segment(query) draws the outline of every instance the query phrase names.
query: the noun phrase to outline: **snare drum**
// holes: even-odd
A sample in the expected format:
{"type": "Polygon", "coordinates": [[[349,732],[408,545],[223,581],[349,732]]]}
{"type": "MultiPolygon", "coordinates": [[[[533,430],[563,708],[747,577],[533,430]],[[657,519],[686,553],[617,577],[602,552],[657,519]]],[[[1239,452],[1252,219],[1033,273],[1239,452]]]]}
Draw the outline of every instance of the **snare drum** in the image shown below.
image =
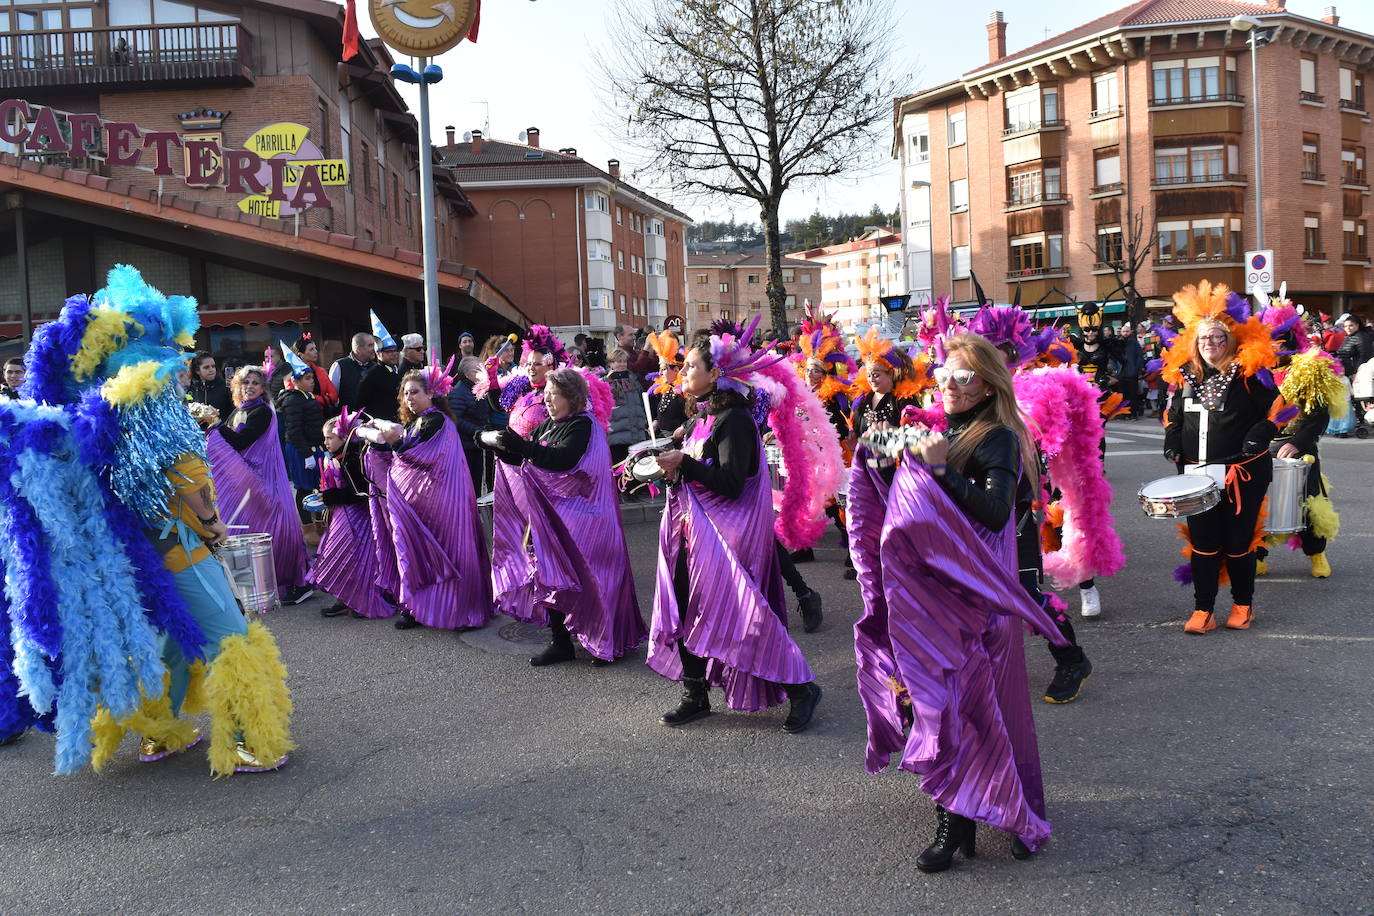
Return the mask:
{"type": "Polygon", "coordinates": [[[302,498],[302,505],[305,510],[313,514],[317,514],[322,513],[325,509],[325,505],[322,494],[318,492],[313,492],[302,498]]]}
{"type": "Polygon", "coordinates": [[[272,547],[272,536],[266,532],[225,537],[215,548],[214,552],[228,579],[235,597],[245,614],[263,613],[280,608],[272,547]]]}
{"type": "Polygon", "coordinates": [[[1210,476],[1185,474],[1165,477],[1147,483],[1138,490],[1138,498],[1145,514],[1154,518],[1180,518],[1196,515],[1214,508],[1222,499],[1222,490],[1210,476]]]}
{"type": "Polygon", "coordinates": [[[1273,476],[1269,494],[1268,515],[1265,527],[1270,534],[1286,534],[1300,532],[1306,527],[1305,510],[1306,484],[1311,465],[1306,461],[1295,459],[1277,459],[1273,459],[1273,476]]]}
{"type": "Polygon", "coordinates": [[[624,464],[624,471],[630,479],[639,483],[648,483],[662,480],[663,474],[656,457],[672,448],[674,439],[664,437],[646,440],[630,445],[627,451],[627,458],[624,464]]]}

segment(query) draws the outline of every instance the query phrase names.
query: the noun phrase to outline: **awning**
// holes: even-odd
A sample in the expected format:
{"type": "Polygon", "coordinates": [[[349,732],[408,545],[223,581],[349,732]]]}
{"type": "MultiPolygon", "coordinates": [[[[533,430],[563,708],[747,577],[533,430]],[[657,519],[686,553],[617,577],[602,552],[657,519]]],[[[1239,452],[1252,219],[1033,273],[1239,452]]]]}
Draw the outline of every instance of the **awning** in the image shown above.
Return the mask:
{"type": "MultiPolygon", "coordinates": [[[[23,317],[12,313],[4,316],[0,322],[0,339],[21,338],[23,331],[23,317]]],[[[54,320],[58,317],[59,312],[35,312],[32,316],[32,327],[35,331],[41,324],[54,320]]]]}
{"type": "Polygon", "coordinates": [[[309,300],[303,299],[271,302],[200,305],[199,312],[203,328],[224,328],[241,325],[280,324],[287,323],[307,323],[310,319],[309,300]]]}
{"type": "MultiPolygon", "coordinates": [[[[1063,317],[1075,316],[1077,312],[1077,304],[1058,304],[1038,307],[1026,306],[1020,306],[1036,320],[1044,320],[1063,317]]],[[[1104,314],[1124,314],[1126,310],[1125,300],[1112,300],[1105,303],[1098,303],[1104,314]]],[[[961,315],[971,314],[977,311],[980,306],[969,304],[954,307],[950,310],[961,315]]],[[[994,303],[994,305],[1009,306],[1011,303],[994,303]]]]}

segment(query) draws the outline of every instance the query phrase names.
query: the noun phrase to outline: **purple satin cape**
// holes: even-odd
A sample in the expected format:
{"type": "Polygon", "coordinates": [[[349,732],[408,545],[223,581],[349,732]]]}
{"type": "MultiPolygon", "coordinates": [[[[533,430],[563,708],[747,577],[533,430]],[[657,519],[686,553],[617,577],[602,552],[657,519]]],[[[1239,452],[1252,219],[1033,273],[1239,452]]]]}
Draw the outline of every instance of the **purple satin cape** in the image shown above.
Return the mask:
{"type": "Polygon", "coordinates": [[[328,527],[320,542],[310,576],[311,584],[325,591],[348,606],[360,616],[370,618],[383,618],[393,615],[397,609],[383,598],[378,583],[377,559],[373,538],[370,513],[368,504],[356,503],[332,506],[329,510],[328,527]]]}
{"type": "Polygon", "coordinates": [[[592,424],[591,442],[578,465],[570,471],[554,472],[538,468],[528,462],[518,467],[500,463],[504,472],[498,479],[493,516],[493,582],[499,610],[521,621],[547,627],[549,607],[565,615],[565,627],[598,659],[613,660],[640,646],[647,634],[639,609],[622,526],[616,489],[612,479],[606,433],[589,413],[592,424]]]}
{"type": "Polygon", "coordinates": [[[393,454],[386,488],[386,503],[400,575],[400,601],[421,624],[436,628],[481,627],[492,617],[493,609],[489,562],[470,475],[455,426],[446,416],[440,431],[427,441],[393,454]]]}
{"type": "Polygon", "coordinates": [[[729,708],[751,712],[779,704],[786,697],[779,684],[807,683],[815,678],[802,653],[788,633],[786,602],[774,545],[772,493],[767,463],[760,443],[758,467],[738,499],[727,499],[691,481],[671,486],[660,529],[660,542],[648,667],[668,679],[682,679],[679,642],[695,655],[708,659],[707,682],[723,688],[729,708]],[[689,581],[687,607],[680,607],[672,584],[678,556],[685,546],[689,581]]]}
{"type": "Polygon", "coordinates": [[[394,600],[398,599],[400,594],[400,577],[397,555],[392,535],[390,516],[385,496],[393,455],[392,451],[370,448],[365,451],[363,461],[364,472],[373,485],[373,496],[368,505],[371,523],[372,541],[375,559],[374,564],[379,589],[394,600]]]}
{"type": "Polygon", "coordinates": [[[901,751],[901,768],[922,775],[922,789],[947,810],[1017,835],[1033,850],[1050,835],[1023,651],[1022,622],[1062,645],[1064,640],[1045,611],[1030,600],[1017,575],[1013,524],[993,533],[970,521],[918,461],[903,462],[887,495],[877,562],[882,570],[864,582],[864,569],[873,570],[872,527],[881,506],[881,477],[856,457],[851,475],[849,496],[851,519],[857,514],[860,531],[851,530],[851,543],[865,598],[865,613],[855,628],[859,691],[870,726],[865,768],[874,773],[886,767],[890,754],[901,751]]]}
{"type": "Polygon", "coordinates": [[[241,452],[229,445],[216,427],[207,434],[207,455],[211,468],[222,520],[228,523],[246,492],[251,494],[233,524],[248,525],[247,530],[234,529],[229,533],[269,533],[272,537],[273,559],[279,592],[284,593],[288,587],[307,585],[309,565],[300,519],[296,509],[294,492],[287,476],[277,430],[277,419],[274,411],[269,427],[258,439],[241,452]]]}

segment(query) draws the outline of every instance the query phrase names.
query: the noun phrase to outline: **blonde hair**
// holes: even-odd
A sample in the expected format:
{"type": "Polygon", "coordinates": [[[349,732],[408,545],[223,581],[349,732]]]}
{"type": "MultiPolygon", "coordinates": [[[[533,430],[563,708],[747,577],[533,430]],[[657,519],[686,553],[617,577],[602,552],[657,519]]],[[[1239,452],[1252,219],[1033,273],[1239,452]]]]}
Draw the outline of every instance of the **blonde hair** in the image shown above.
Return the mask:
{"type": "Polygon", "coordinates": [[[1225,322],[1214,318],[1203,318],[1196,323],[1193,330],[1192,351],[1189,361],[1189,366],[1195,378],[1201,381],[1205,375],[1206,363],[1200,354],[1200,338],[1212,327],[1218,327],[1227,334],[1227,341],[1220,362],[1216,369],[1224,372],[1237,356],[1239,344],[1237,337],[1225,322]]]}
{"type": "Polygon", "coordinates": [[[242,384],[252,375],[256,375],[260,378],[264,391],[262,396],[266,396],[269,381],[266,374],[259,366],[246,365],[236,370],[229,383],[233,402],[237,408],[243,403],[242,384]]]}
{"type": "Polygon", "coordinates": [[[961,332],[948,338],[944,345],[946,359],[956,353],[962,353],[967,364],[992,391],[992,407],[977,418],[949,449],[948,463],[962,474],[968,461],[980,443],[999,426],[1011,429],[1016,435],[1021,447],[1022,472],[1030,479],[1034,489],[1038,484],[1039,465],[1036,445],[1022,418],[1016,399],[1011,375],[1002,352],[982,336],[961,332]]]}

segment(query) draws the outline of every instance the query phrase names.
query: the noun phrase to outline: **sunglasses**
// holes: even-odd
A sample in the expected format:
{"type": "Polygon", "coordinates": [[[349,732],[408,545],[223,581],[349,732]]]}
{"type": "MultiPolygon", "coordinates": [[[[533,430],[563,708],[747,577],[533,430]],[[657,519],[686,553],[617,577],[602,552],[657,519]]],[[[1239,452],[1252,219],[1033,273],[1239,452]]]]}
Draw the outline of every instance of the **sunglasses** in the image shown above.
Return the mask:
{"type": "Polygon", "coordinates": [[[977,377],[976,371],[971,369],[956,369],[952,370],[944,367],[938,367],[933,370],[933,376],[938,386],[943,387],[952,379],[957,387],[969,387],[977,377]]]}

